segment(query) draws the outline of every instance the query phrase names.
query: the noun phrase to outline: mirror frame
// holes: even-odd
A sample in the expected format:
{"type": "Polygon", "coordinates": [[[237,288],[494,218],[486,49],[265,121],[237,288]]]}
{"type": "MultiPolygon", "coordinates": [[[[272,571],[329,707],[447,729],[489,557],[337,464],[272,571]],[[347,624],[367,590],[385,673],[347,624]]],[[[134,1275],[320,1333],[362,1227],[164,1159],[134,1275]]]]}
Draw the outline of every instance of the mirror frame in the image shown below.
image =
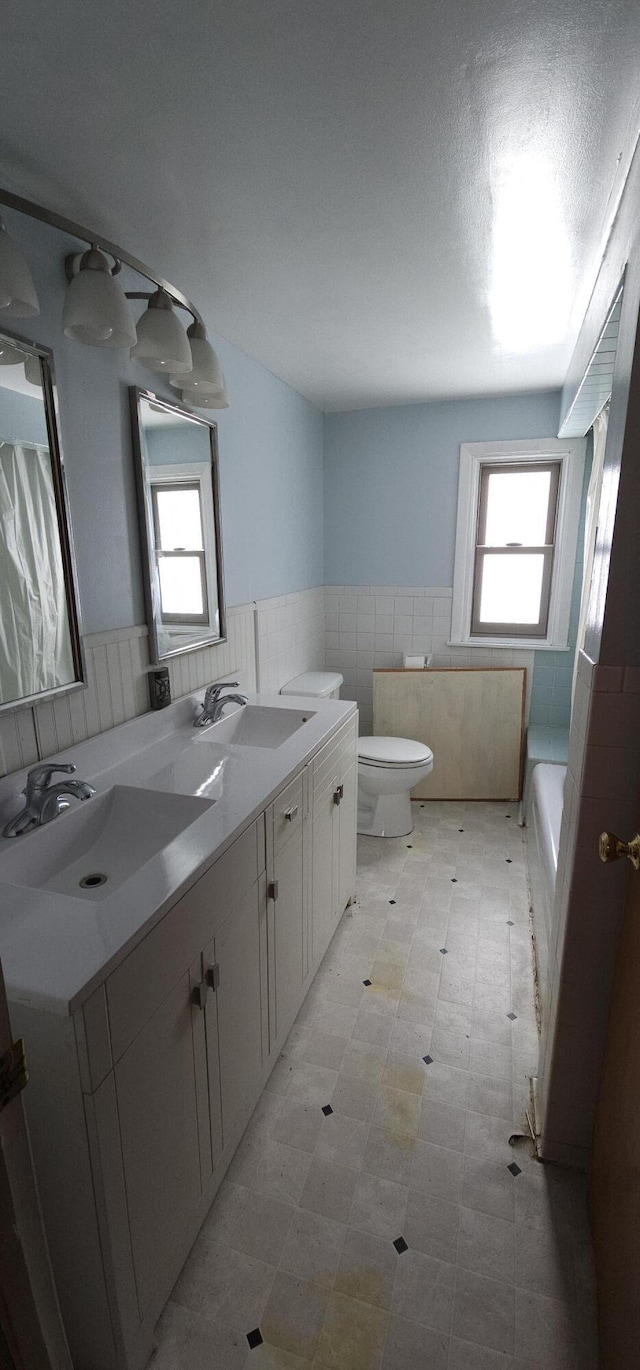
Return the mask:
{"type": "Polygon", "coordinates": [[[150,659],[153,664],[161,664],[176,657],[227,641],[226,610],[223,571],[222,536],[220,510],[217,424],[180,404],[167,400],[151,391],[132,386],[130,392],[133,437],[145,600],[149,633],[150,659]],[[148,464],[146,458],[146,445],[141,408],[142,401],[146,401],[170,413],[178,414],[186,420],[208,430],[210,452],[217,587],[218,593],[219,634],[204,636],[183,646],[176,646],[167,651],[162,651],[159,636],[161,617],[154,567],[153,551],[155,544],[153,523],[145,479],[148,464]]]}
{"type": "Polygon", "coordinates": [[[70,638],[75,676],[74,680],[62,685],[0,704],[0,715],[54,701],[73,692],[87,688],[87,670],[83,643],[77,569],[70,518],[66,476],[60,432],[60,420],[53,354],[51,349],[15,334],[0,329],[0,339],[11,343],[27,354],[38,358],[42,377],[42,391],[56,505],[57,520],[64,576],[70,638]]]}

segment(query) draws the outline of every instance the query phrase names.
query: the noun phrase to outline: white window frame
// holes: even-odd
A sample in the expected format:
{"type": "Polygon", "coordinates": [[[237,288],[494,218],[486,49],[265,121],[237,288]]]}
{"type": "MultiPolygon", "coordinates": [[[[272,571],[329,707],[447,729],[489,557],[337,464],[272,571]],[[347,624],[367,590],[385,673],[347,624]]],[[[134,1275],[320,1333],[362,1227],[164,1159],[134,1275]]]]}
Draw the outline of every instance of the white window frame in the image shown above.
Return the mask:
{"type": "Polygon", "coordinates": [[[585,439],[545,439],[521,441],[470,443],[461,444],[452,611],[451,645],[469,647],[546,650],[567,650],[570,613],[579,525],[586,445],[585,439]],[[481,466],[485,464],[497,465],[515,462],[534,465],[550,461],[561,461],[554,557],[546,637],[473,636],[470,631],[474,580],[476,537],[481,466]]]}
{"type": "MultiPolygon", "coordinates": [[[[218,595],[215,526],[211,464],[207,462],[163,464],[149,466],[147,470],[150,501],[152,497],[153,484],[161,486],[188,484],[198,484],[199,488],[205,562],[207,598],[209,607],[209,619],[207,623],[171,624],[162,624],[162,630],[167,637],[193,637],[194,633],[214,628],[211,622],[212,612],[219,632],[220,609],[218,595]]],[[[150,528],[154,527],[153,510],[151,510],[150,528]]],[[[158,583],[157,589],[159,605],[161,600],[158,583]]]]}

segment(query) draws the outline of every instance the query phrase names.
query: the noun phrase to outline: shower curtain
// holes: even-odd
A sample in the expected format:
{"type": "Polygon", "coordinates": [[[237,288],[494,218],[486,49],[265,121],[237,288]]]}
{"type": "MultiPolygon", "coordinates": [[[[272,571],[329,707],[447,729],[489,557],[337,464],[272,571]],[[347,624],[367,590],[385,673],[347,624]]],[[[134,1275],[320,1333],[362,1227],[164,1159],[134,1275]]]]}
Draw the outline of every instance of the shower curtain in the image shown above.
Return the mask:
{"type": "Polygon", "coordinates": [[[69,629],[63,566],[50,455],[46,447],[0,441],[0,703],[8,703],[73,681],[75,674],[69,629]]]}

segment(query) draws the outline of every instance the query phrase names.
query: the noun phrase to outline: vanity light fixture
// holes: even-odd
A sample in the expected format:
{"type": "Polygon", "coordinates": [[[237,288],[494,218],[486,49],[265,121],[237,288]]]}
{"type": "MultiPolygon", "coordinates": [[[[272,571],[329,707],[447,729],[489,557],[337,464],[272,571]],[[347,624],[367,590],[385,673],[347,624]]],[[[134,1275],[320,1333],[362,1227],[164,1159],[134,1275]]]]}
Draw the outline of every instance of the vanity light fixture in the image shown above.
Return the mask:
{"type": "Polygon", "coordinates": [[[180,392],[182,401],[194,408],[207,409],[224,409],[229,407],[229,403],[223,376],[221,372],[222,388],[214,394],[191,390],[186,388],[191,379],[190,375],[184,378],[184,388],[180,392]]]}
{"type": "Polygon", "coordinates": [[[187,330],[191,356],[191,368],[187,377],[176,372],[170,376],[171,384],[179,389],[188,382],[188,389],[201,395],[210,395],[219,394],[224,389],[224,380],[217,354],[208,340],[206,330],[202,322],[195,319],[187,330]]]}
{"type": "MultiPolygon", "coordinates": [[[[171,296],[160,286],[149,298],[147,309],[137,323],[137,340],[131,350],[131,358],[140,362],[153,371],[178,376],[186,376],[192,369],[191,351],[187,334],[174,311],[171,296]]],[[[132,292],[131,298],[139,297],[132,292]]]]}
{"type": "Polygon", "coordinates": [[[122,264],[116,259],[113,267],[94,243],[84,254],[67,256],[65,267],[69,283],[65,296],[62,325],[66,336],[89,345],[110,348],[132,346],[136,340],[136,328],[128,301],[120,284],[116,279],[122,264]]]}
{"type": "Polygon", "coordinates": [[[25,361],[26,357],[25,353],[20,351],[17,347],[13,346],[7,342],[0,340],[0,366],[10,366],[19,364],[25,361]]]}
{"type": "MultiPolygon", "coordinates": [[[[131,347],[131,357],[154,372],[167,375],[175,389],[186,387],[187,402],[199,408],[227,408],[228,400],[219,360],[209,341],[199,311],[182,292],[150,270],[144,263],[103,237],[37,204],[0,187],[0,204],[46,224],[88,245],[86,251],[68,256],[65,263],[68,284],[63,313],[63,330],[65,335],[92,347],[131,347]],[[123,264],[152,284],[153,291],[124,291],[117,278],[123,264]],[[133,299],[146,299],[147,307],[136,325],[128,302],[133,299]],[[184,309],[192,318],[187,332],[174,309],[184,309]]],[[[39,313],[39,305],[29,267],[9,236],[0,218],[0,317],[28,317],[39,313]]],[[[32,367],[31,383],[40,384],[32,367]]]]}
{"type": "Polygon", "coordinates": [[[16,247],[6,230],[4,223],[0,218],[0,317],[32,317],[39,314],[39,302],[30,270],[25,259],[16,247]]]}
{"type": "Polygon", "coordinates": [[[35,355],[30,355],[25,358],[24,365],[25,378],[29,383],[42,389],[42,370],[39,357],[35,355]]]}

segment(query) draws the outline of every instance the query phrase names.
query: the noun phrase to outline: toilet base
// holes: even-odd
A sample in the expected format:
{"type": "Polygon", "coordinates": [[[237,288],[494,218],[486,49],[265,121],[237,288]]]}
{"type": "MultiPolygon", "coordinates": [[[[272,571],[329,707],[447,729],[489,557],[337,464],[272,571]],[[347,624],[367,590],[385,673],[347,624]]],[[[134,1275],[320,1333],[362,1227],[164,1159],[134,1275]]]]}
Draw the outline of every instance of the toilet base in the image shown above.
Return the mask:
{"type": "Polygon", "coordinates": [[[358,799],[357,830],[359,835],[364,835],[393,838],[409,835],[413,830],[413,822],[410,799],[410,792],[374,796],[367,793],[359,786],[358,799]]]}

